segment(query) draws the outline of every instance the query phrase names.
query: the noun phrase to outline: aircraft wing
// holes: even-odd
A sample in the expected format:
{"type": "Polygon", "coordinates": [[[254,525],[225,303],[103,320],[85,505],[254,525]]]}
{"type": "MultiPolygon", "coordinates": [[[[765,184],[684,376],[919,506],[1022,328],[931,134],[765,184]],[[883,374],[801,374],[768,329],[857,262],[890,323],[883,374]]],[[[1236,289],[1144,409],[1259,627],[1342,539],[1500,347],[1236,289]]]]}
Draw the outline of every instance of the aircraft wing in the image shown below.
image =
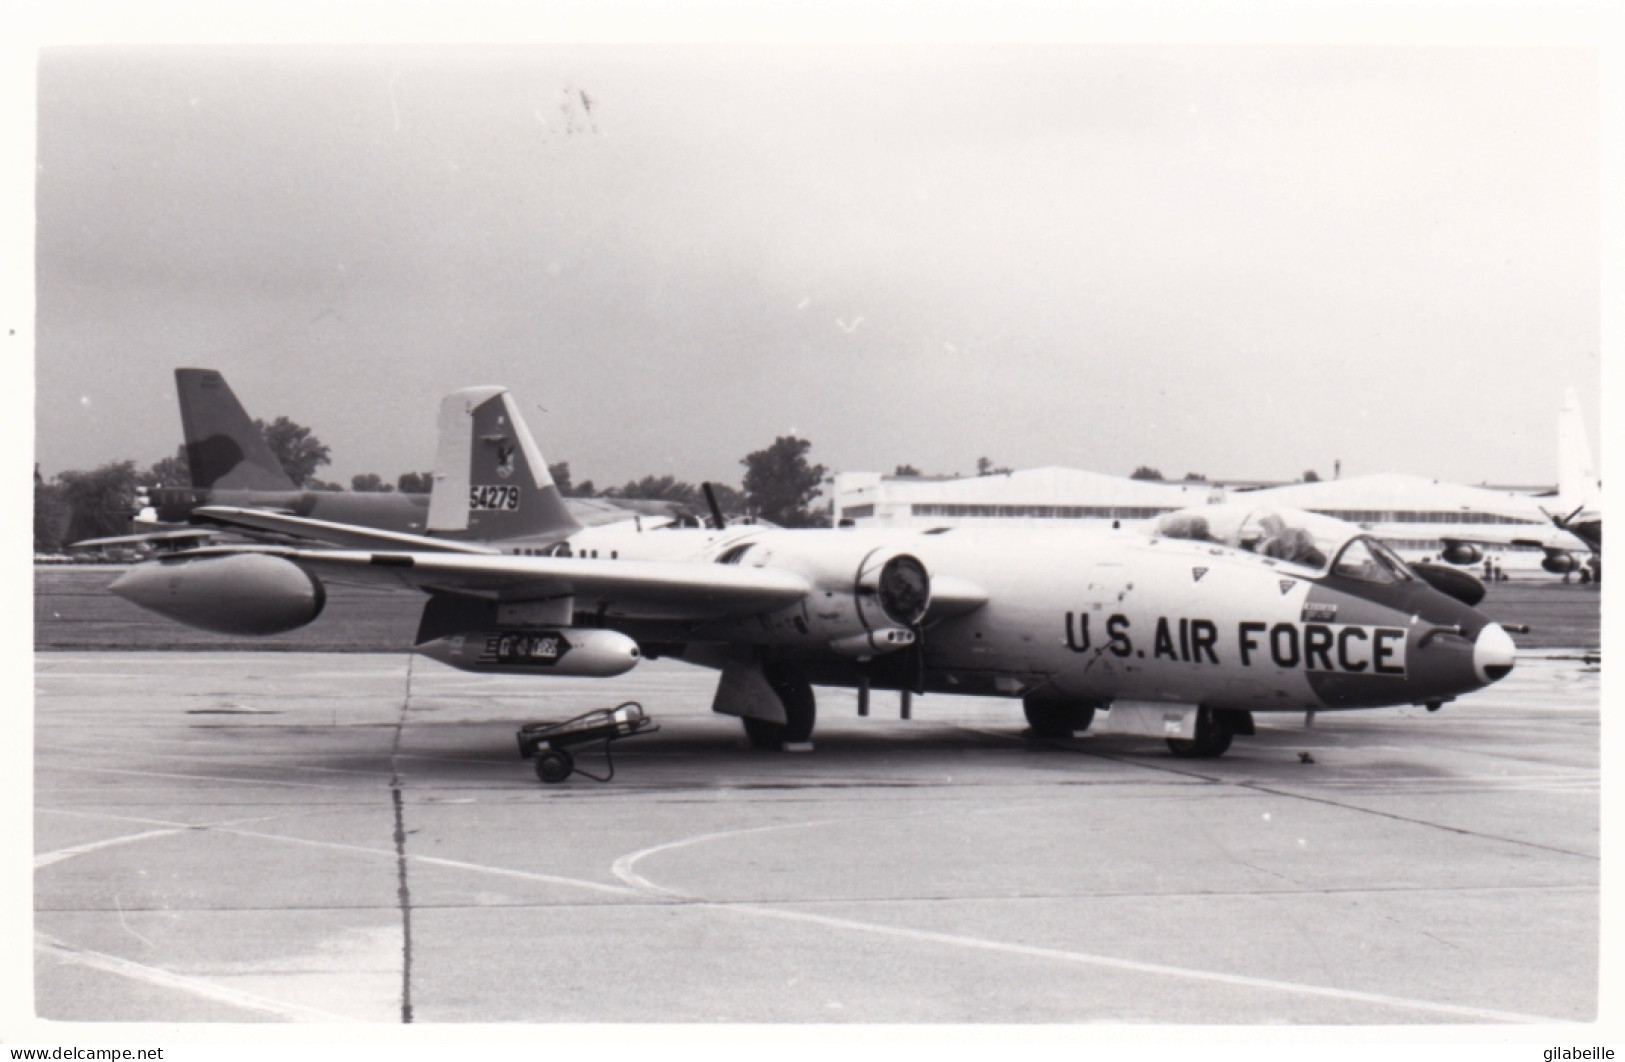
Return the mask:
{"type": "Polygon", "coordinates": [[[950,576],[933,576],[931,583],[931,595],[929,607],[922,623],[927,627],[974,611],[985,605],[989,597],[988,592],[970,581],[950,576]]]}
{"type": "Polygon", "coordinates": [[[281,556],[331,582],[458,594],[505,602],[534,601],[573,596],[576,611],[602,610],[610,618],[701,622],[749,616],[796,603],[810,593],[810,584],[797,574],[785,570],[684,562],[660,562],[460,553],[380,552],[262,547],[258,549],[204,549],[190,555],[260,552],[281,556]]]}
{"type": "Polygon", "coordinates": [[[497,549],[472,543],[314,519],[268,510],[222,506],[202,506],[193,511],[194,519],[249,534],[259,533],[304,539],[346,549],[392,549],[420,553],[449,553],[487,555],[501,555],[497,549]]]}
{"type": "Polygon", "coordinates": [[[1585,542],[1570,532],[1556,526],[1522,525],[1487,525],[1470,533],[1441,535],[1441,540],[1448,545],[1456,543],[1466,544],[1533,547],[1549,551],[1587,553],[1591,549],[1585,542]]]}
{"type": "Polygon", "coordinates": [[[667,501],[654,501],[639,499],[612,499],[592,497],[565,497],[564,502],[571,515],[584,527],[596,527],[616,523],[631,522],[635,517],[662,519],[678,518],[686,512],[679,503],[667,501]]]}

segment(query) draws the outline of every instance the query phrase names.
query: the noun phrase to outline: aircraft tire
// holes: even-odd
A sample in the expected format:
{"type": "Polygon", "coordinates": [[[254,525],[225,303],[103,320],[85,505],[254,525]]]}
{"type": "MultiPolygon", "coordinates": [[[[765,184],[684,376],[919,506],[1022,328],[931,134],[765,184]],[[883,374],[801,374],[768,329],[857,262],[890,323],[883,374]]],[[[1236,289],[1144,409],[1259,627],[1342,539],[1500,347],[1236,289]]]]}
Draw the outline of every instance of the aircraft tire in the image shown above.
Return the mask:
{"type": "Polygon", "coordinates": [[[783,707],[787,722],[783,724],[745,716],[741,721],[751,745],[758,749],[776,750],[788,743],[801,743],[810,740],[816,717],[816,701],[813,688],[800,671],[786,664],[771,662],[764,665],[764,675],[783,707]]]}
{"type": "Polygon", "coordinates": [[[556,784],[564,781],[574,772],[573,758],[567,751],[560,749],[548,749],[537,756],[535,767],[537,775],[542,782],[549,784],[556,784]]]}
{"type": "Polygon", "coordinates": [[[1172,738],[1166,739],[1171,752],[1176,758],[1217,758],[1227,751],[1233,741],[1234,729],[1231,718],[1228,713],[1216,711],[1205,706],[1198,709],[1194,738],[1189,740],[1172,738]]]}
{"type": "Polygon", "coordinates": [[[1024,713],[1032,731],[1041,737],[1069,737],[1074,733],[1087,730],[1092,723],[1096,709],[1092,703],[1030,697],[1023,700],[1024,713]]]}

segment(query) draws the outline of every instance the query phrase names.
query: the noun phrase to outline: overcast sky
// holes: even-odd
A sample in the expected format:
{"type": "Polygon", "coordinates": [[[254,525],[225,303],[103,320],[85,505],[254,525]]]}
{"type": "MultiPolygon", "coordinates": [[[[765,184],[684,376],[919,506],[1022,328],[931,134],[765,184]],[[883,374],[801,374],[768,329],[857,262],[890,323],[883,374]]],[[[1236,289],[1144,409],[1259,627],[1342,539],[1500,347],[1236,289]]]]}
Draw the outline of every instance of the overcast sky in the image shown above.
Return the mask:
{"type": "Polygon", "coordinates": [[[742,455],[793,431],[830,470],[971,472],[982,455],[1013,468],[1063,465],[1125,475],[1143,462],[1174,476],[1295,479],[1304,471],[1411,472],[1468,483],[1553,483],[1562,388],[1578,386],[1595,448],[1599,429],[1599,104],[1596,54],[1564,48],[1157,47],[1154,46],[69,48],[42,52],[38,78],[37,455],[45,475],[129,457],[144,465],[175,451],[180,432],[171,372],[177,365],[220,368],[253,416],[291,415],[333,448],[329,479],[430,468],[438,398],[454,388],[495,382],[517,392],[544,453],[602,487],[648,473],[739,483],[742,455]]]}

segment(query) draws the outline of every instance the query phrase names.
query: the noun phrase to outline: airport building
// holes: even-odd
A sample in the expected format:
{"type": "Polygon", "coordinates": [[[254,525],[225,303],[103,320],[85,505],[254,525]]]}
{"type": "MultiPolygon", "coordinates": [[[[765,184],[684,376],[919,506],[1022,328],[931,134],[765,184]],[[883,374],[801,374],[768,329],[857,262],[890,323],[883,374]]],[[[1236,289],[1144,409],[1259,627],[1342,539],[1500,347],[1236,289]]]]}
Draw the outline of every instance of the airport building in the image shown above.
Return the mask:
{"type": "Polygon", "coordinates": [[[890,476],[866,472],[839,473],[834,481],[833,514],[836,525],[893,527],[974,526],[1108,525],[1114,520],[1137,520],[1224,499],[1224,488],[1206,483],[1146,481],[1059,467],[1051,467],[989,475],[952,477],[890,476]]]}
{"type": "Polygon", "coordinates": [[[1510,574],[1541,574],[1548,547],[1587,553],[1583,543],[1555,527],[1541,508],[1543,499],[1530,492],[1464,486],[1411,475],[1384,474],[1264,487],[1197,482],[1143,481],[1066,468],[1050,467],[992,475],[951,477],[892,476],[866,472],[839,473],[834,480],[833,508],[836,525],[889,527],[1107,525],[1114,521],[1152,518],[1174,510],[1217,502],[1256,500],[1260,507],[1301,508],[1361,525],[1413,560],[1438,558],[1448,538],[1528,538],[1523,544],[1483,545],[1484,555],[1510,574]]]}
{"type": "MultiPolygon", "coordinates": [[[[1337,480],[1293,484],[1236,494],[1234,498],[1258,497],[1274,504],[1316,512],[1367,527],[1407,556],[1436,555],[1444,548],[1444,537],[1470,538],[1492,527],[1504,532],[1527,533],[1534,539],[1545,539],[1553,529],[1548,515],[1541,510],[1541,500],[1529,494],[1456,484],[1405,474],[1376,474],[1337,480]]],[[[1537,567],[1544,552],[1538,545],[1506,545],[1504,552],[1525,554],[1537,567]]]]}

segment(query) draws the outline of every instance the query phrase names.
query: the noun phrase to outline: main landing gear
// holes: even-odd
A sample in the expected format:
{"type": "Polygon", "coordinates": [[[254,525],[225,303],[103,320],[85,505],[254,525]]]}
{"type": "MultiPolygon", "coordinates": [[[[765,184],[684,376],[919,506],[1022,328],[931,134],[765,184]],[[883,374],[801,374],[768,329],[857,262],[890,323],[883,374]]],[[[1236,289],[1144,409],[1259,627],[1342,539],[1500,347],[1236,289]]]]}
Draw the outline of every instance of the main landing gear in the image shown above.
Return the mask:
{"type": "Polygon", "coordinates": [[[784,724],[748,716],[742,717],[742,724],[752,746],[759,749],[776,750],[786,745],[808,742],[813,731],[816,717],[816,703],[813,687],[797,668],[770,660],[763,665],[763,672],[769,686],[781,704],[786,720],[784,724]]]}
{"type": "Polygon", "coordinates": [[[1069,737],[1078,732],[1087,730],[1093,721],[1096,709],[1094,703],[1032,697],[1027,697],[1022,701],[1026,718],[1033,733],[1041,737],[1060,738],[1069,737]]]}

